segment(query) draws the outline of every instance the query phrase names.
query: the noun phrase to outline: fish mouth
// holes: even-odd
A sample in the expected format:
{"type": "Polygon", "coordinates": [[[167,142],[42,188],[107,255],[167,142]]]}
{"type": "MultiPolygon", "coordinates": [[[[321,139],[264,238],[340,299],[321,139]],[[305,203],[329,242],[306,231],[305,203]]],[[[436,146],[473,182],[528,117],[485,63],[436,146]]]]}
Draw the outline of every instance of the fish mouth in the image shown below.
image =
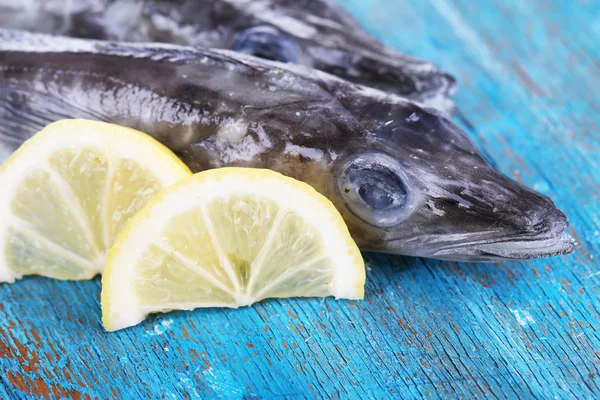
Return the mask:
{"type": "Polygon", "coordinates": [[[552,238],[526,240],[522,239],[502,240],[489,242],[469,243],[465,245],[455,246],[445,246],[433,251],[431,257],[442,259],[457,261],[466,261],[489,262],[508,260],[522,260],[536,258],[542,258],[571,253],[574,248],[574,239],[566,232],[552,238]]]}
{"type": "Polygon", "coordinates": [[[410,239],[406,253],[416,256],[453,261],[484,262],[494,262],[512,260],[523,260],[535,258],[544,258],[571,253],[574,248],[575,241],[568,233],[563,232],[555,236],[538,238],[516,237],[504,237],[472,241],[467,239],[468,234],[457,234],[454,239],[447,236],[430,235],[420,236],[410,239]]]}

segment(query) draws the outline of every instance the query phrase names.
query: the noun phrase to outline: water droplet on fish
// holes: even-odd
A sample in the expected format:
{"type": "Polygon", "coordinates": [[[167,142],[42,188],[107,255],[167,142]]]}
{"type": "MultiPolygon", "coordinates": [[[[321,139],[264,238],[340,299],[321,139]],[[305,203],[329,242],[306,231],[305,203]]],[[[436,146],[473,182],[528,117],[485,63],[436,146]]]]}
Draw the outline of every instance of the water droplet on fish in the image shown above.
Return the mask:
{"type": "Polygon", "coordinates": [[[420,117],[415,113],[413,112],[409,117],[405,118],[405,121],[408,122],[414,122],[418,121],[420,117]]]}

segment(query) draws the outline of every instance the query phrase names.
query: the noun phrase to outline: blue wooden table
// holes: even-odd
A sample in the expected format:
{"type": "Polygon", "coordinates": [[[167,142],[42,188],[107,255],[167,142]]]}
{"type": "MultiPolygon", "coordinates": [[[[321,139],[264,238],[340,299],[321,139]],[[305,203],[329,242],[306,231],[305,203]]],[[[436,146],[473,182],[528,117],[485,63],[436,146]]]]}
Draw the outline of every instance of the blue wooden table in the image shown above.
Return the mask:
{"type": "Polygon", "coordinates": [[[569,215],[578,245],[573,255],[544,260],[495,264],[465,264],[370,254],[364,254],[369,270],[364,302],[324,300],[273,300],[240,310],[200,310],[155,316],[135,328],[107,335],[100,324],[100,280],[74,283],[31,277],[12,285],[0,285],[0,398],[174,398],[359,398],[531,398],[599,398],[600,376],[600,2],[593,0],[479,0],[344,0],[345,5],[373,34],[404,52],[434,61],[457,77],[461,86],[456,99],[461,112],[455,119],[501,171],[551,197],[569,215]]]}

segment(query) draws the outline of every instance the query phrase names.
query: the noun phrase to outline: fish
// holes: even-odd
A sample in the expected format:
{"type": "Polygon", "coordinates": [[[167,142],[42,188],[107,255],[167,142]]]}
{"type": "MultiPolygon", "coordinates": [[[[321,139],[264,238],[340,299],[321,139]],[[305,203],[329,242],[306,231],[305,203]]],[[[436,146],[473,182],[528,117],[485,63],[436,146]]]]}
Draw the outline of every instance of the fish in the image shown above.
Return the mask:
{"type": "Polygon", "coordinates": [[[455,109],[452,97],[456,90],[456,79],[430,63],[407,56],[383,44],[366,33],[352,17],[332,1],[326,0],[82,0],[25,1],[0,0],[0,27],[99,40],[144,42],[163,42],[197,47],[229,49],[276,61],[296,63],[325,71],[350,81],[400,95],[451,114],[455,109]]]}
{"type": "Polygon", "coordinates": [[[494,261],[545,257],[572,252],[573,245],[566,216],[546,197],[508,178],[487,162],[464,132],[436,109],[427,108],[406,98],[364,86],[356,85],[316,69],[266,60],[227,50],[209,50],[165,44],[121,43],[70,38],[0,29],[0,143],[8,154],[47,123],[66,118],[86,118],[116,123],[146,132],[175,152],[194,172],[229,166],[267,168],[308,183],[332,201],[344,219],[354,240],[362,250],[461,261],[494,261]]]}

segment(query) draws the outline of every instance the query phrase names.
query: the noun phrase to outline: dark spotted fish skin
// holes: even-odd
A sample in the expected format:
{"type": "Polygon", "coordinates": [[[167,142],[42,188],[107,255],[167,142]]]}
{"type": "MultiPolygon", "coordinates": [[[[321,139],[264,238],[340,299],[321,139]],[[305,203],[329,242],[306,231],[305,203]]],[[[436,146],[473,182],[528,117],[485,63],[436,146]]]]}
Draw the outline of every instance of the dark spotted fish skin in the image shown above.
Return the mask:
{"type": "Polygon", "coordinates": [[[25,140],[48,123],[65,118],[87,118],[117,123],[145,131],[172,149],[194,171],[229,166],[268,168],[309,183],[332,201],[342,215],[361,249],[454,260],[481,261],[541,257],[570,252],[573,246],[564,214],[547,198],[507,178],[485,161],[464,133],[434,109],[428,109],[399,96],[353,84],[320,71],[296,65],[272,62],[230,51],[200,49],[162,44],[132,44],[67,38],[0,29],[0,161],[7,156],[25,140]]]}
{"type": "Polygon", "coordinates": [[[0,27],[102,40],[144,42],[164,42],[197,47],[230,49],[277,61],[297,63],[324,71],[350,81],[397,94],[449,113],[453,110],[452,96],[456,87],[454,78],[431,64],[402,54],[384,45],[369,35],[345,12],[332,1],[322,0],[80,0],[26,1],[0,0],[0,27]]]}

